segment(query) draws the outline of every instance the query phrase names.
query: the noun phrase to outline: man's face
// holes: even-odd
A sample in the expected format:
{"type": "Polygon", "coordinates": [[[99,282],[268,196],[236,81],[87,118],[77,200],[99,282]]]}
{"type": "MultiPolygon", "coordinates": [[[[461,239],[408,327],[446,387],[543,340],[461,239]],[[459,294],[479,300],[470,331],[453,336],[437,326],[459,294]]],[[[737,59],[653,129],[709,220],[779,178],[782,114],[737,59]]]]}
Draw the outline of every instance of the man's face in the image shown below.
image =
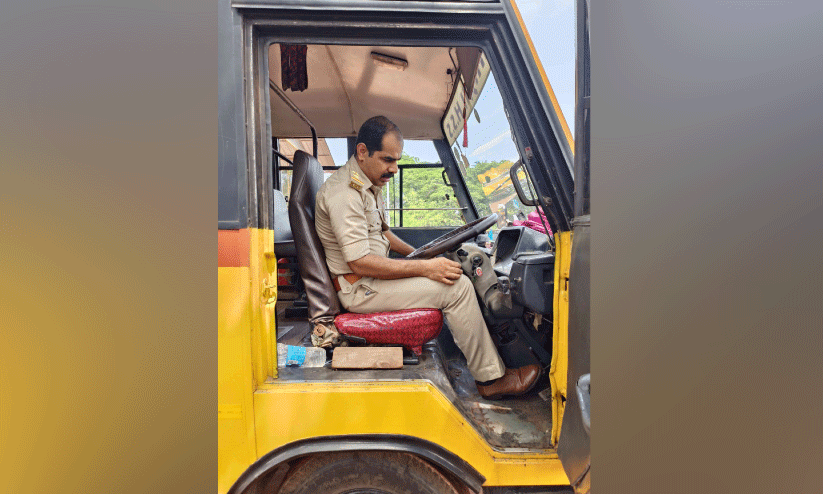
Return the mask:
{"type": "Polygon", "coordinates": [[[369,157],[366,145],[362,143],[358,143],[356,150],[356,157],[361,170],[374,185],[381,186],[387,184],[398,170],[397,161],[402,157],[403,143],[403,139],[396,132],[390,132],[384,135],[382,142],[382,150],[376,151],[369,157]]]}

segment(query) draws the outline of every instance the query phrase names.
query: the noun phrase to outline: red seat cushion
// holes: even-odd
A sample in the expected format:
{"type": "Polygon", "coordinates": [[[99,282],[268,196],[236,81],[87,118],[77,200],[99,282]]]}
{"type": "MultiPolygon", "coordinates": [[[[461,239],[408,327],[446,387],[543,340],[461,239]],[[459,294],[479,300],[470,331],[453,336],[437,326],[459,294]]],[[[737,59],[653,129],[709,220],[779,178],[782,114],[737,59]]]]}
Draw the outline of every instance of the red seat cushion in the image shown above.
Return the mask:
{"type": "Polygon", "coordinates": [[[337,328],[342,334],[364,338],[369,344],[392,344],[401,345],[410,349],[418,356],[422,351],[422,345],[436,337],[439,333],[443,324],[442,312],[437,309],[406,309],[398,311],[373,313],[369,314],[344,313],[337,316],[334,321],[337,328]]]}

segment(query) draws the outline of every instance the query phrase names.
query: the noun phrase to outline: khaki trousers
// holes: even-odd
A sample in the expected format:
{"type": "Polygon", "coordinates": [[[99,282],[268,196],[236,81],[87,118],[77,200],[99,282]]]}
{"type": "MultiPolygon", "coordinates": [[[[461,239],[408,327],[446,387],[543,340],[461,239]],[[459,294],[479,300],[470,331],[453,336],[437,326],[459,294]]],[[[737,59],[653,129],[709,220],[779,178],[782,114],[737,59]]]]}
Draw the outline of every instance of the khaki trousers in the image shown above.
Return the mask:
{"type": "Polygon", "coordinates": [[[337,293],[341,303],[348,311],[356,313],[370,313],[415,308],[437,308],[442,310],[457,345],[466,357],[469,370],[475,380],[483,382],[499,378],[505,373],[505,366],[496,349],[481,314],[472,284],[466,276],[462,275],[453,285],[448,285],[422,277],[388,280],[364,277],[351,284],[342,277],[337,277],[342,289],[337,293]]]}

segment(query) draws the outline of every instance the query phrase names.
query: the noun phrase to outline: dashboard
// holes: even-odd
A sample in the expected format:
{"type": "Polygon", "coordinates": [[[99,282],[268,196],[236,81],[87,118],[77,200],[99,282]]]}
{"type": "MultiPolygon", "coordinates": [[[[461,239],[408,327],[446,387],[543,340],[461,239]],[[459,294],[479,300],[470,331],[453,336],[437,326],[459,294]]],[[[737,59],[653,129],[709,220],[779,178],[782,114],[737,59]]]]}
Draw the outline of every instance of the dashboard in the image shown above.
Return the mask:
{"type": "Polygon", "coordinates": [[[550,251],[547,235],[524,226],[512,226],[501,229],[492,250],[491,261],[498,280],[498,289],[505,293],[511,293],[513,301],[541,314],[548,314],[552,312],[554,281],[554,253],[550,251]]]}

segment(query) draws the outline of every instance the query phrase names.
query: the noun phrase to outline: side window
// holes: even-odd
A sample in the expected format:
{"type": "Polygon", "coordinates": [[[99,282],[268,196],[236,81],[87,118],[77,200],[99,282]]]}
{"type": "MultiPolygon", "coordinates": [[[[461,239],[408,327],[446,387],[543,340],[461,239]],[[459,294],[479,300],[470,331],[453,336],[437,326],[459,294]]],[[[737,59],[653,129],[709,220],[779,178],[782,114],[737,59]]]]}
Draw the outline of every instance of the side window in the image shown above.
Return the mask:
{"type": "MultiPolygon", "coordinates": [[[[515,220],[524,219],[530,212],[534,211],[534,207],[523,205],[518,198],[509,174],[510,167],[520,158],[514,142],[501,96],[493,75],[489,74],[475,107],[466,125],[468,132],[462,131],[452,146],[452,150],[459,165],[470,193],[481,216],[497,213],[500,217],[498,228],[505,226],[515,220]]],[[[524,191],[529,190],[525,174],[521,172],[521,181],[524,185],[524,191]]]]}
{"type": "MultiPolygon", "coordinates": [[[[326,180],[334,171],[334,167],[342,166],[347,160],[347,140],[343,138],[320,138],[318,142],[318,159],[324,168],[326,180]]],[[[308,138],[278,138],[276,142],[279,153],[289,160],[292,160],[297,149],[312,154],[312,140],[308,138]]],[[[278,178],[275,188],[279,189],[287,199],[290,193],[292,176],[292,165],[283,159],[279,159],[275,154],[276,167],[278,178]]]]}
{"type": "Polygon", "coordinates": [[[407,140],[404,143],[403,158],[398,162],[399,168],[398,173],[383,189],[389,226],[394,227],[429,227],[456,226],[463,223],[460,206],[451,188],[443,183],[443,166],[432,141],[407,140]]]}

